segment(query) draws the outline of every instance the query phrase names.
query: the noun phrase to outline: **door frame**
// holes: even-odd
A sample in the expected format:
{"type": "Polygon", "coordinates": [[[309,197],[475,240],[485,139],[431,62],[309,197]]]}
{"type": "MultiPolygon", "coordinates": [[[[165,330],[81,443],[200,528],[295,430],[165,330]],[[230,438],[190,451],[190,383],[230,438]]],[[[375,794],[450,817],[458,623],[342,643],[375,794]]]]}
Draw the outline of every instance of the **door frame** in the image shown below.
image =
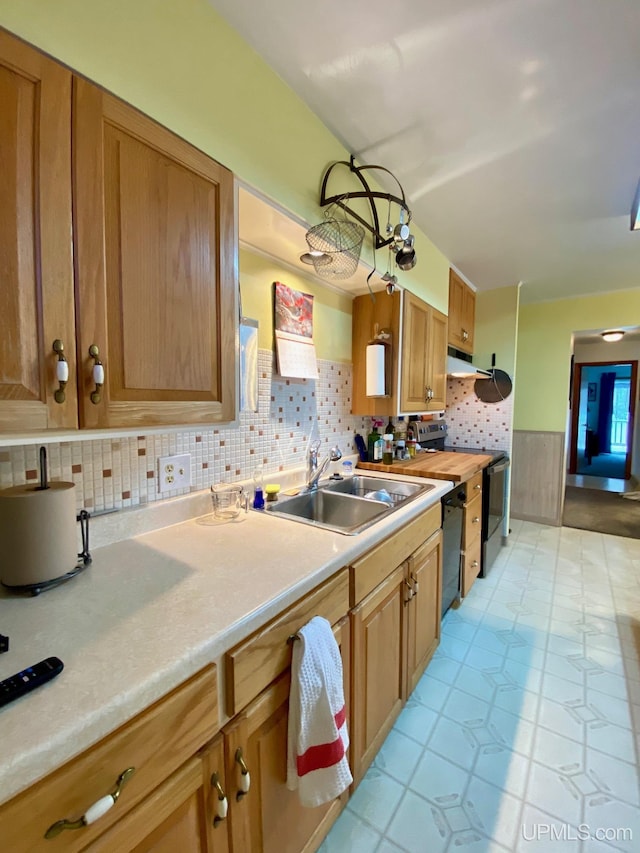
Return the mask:
{"type": "Polygon", "coordinates": [[[637,390],[638,360],[615,360],[613,361],[582,362],[573,364],[573,374],[571,404],[571,436],[568,474],[577,474],[577,449],[580,391],[581,387],[582,371],[583,367],[603,367],[617,365],[630,365],[631,369],[630,401],[628,427],[627,450],[625,465],[625,479],[629,479],[631,474],[632,450],[637,390]]]}

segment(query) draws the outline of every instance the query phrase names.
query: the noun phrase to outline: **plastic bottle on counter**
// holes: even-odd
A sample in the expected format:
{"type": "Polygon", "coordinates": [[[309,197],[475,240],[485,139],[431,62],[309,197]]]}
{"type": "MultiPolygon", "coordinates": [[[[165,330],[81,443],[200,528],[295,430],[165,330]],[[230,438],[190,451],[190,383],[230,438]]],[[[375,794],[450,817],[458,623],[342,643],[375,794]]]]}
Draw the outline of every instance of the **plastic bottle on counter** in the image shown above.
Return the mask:
{"type": "Polygon", "coordinates": [[[257,467],[253,475],[254,486],[253,509],[264,509],[265,505],[263,482],[263,474],[262,467],[257,467]]]}

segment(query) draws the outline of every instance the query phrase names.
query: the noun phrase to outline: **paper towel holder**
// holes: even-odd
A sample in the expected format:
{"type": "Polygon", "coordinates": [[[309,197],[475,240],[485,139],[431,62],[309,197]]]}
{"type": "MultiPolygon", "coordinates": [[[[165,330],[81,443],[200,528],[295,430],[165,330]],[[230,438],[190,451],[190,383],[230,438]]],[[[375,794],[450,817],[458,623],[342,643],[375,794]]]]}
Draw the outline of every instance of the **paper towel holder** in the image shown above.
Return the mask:
{"type": "Polygon", "coordinates": [[[365,397],[390,397],[391,358],[391,332],[386,329],[379,330],[377,324],[376,325],[373,339],[367,344],[365,366],[366,370],[365,397]]]}

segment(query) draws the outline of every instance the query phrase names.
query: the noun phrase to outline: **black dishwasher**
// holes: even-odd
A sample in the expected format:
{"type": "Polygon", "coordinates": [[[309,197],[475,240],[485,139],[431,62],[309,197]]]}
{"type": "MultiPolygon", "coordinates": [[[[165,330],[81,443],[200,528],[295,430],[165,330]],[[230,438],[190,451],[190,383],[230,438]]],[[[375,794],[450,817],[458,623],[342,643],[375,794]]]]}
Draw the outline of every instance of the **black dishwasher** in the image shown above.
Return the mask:
{"type": "Polygon", "coordinates": [[[464,486],[458,486],[442,497],[443,560],[442,603],[442,617],[453,603],[460,600],[460,570],[463,510],[466,499],[466,490],[464,486]]]}

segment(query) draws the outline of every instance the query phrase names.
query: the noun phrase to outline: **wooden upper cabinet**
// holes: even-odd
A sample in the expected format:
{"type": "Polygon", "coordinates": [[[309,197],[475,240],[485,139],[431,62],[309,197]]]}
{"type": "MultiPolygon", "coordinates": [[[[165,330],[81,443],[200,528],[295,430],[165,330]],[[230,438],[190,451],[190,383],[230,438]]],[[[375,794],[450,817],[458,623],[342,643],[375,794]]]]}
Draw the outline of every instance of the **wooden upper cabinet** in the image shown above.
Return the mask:
{"type": "Polygon", "coordinates": [[[355,297],[353,305],[353,391],[352,414],[384,416],[445,410],[446,400],[447,317],[407,290],[388,296],[384,293],[377,294],[375,304],[369,295],[355,297]],[[385,397],[366,397],[366,346],[374,336],[376,326],[391,333],[391,352],[388,360],[390,396],[385,397]]]}
{"type": "Polygon", "coordinates": [[[71,72],[8,34],[0,31],[0,148],[2,155],[0,190],[0,430],[6,431],[77,427],[77,405],[75,387],[75,343],[72,248],[70,115],[71,103],[71,72]],[[57,357],[52,349],[54,340],[62,341],[70,375],[63,403],[55,402],[57,357]]]}
{"type": "Polygon", "coordinates": [[[447,317],[410,292],[405,290],[403,311],[402,360],[400,404],[400,412],[413,413],[444,410],[446,403],[446,365],[447,317]]]}
{"type": "Polygon", "coordinates": [[[73,78],[73,176],[80,410],[81,427],[125,427],[179,424],[203,424],[233,420],[235,413],[235,295],[237,275],[237,237],[234,215],[233,176],[227,169],[133,108],[85,80],[73,78]],[[97,347],[106,378],[97,396],[91,347],[97,347]]]}
{"type": "Polygon", "coordinates": [[[447,348],[447,336],[448,324],[446,315],[434,309],[431,309],[429,344],[429,358],[431,367],[430,380],[431,396],[428,403],[428,411],[443,411],[446,406],[447,375],[446,370],[447,348]]]}
{"type": "Polygon", "coordinates": [[[475,292],[456,274],[454,270],[450,268],[449,285],[449,312],[448,316],[449,344],[458,349],[473,355],[474,345],[475,303],[475,292]]]}

